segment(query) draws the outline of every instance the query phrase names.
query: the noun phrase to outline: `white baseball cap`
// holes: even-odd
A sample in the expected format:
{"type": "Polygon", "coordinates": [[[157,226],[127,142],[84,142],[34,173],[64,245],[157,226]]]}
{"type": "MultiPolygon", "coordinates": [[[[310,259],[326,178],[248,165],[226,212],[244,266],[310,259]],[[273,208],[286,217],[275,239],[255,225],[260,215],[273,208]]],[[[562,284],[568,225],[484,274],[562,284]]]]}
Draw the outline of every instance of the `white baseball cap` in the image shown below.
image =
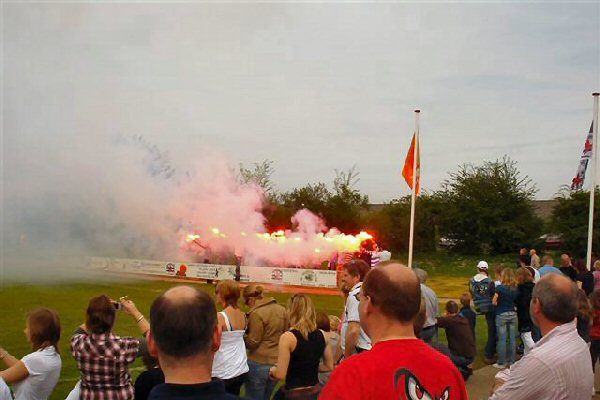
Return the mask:
{"type": "Polygon", "coordinates": [[[478,265],[477,263],[477,268],[481,270],[488,270],[488,263],[485,261],[479,261],[478,265]]]}

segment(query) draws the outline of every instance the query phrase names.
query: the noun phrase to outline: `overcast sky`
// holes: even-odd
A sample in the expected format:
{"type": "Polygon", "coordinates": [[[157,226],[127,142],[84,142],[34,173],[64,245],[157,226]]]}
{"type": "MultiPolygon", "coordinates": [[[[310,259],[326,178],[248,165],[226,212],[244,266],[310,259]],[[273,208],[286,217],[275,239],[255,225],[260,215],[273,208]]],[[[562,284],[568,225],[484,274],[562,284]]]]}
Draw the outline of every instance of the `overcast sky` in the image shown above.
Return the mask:
{"type": "MultiPolygon", "coordinates": [[[[414,126],[414,108],[421,108],[422,187],[433,191],[461,163],[481,163],[509,155],[539,188],[538,199],[548,199],[574,177],[592,115],[592,92],[600,89],[600,7],[598,2],[559,4],[496,3],[362,4],[200,3],[168,4],[135,2],[121,3],[3,3],[3,180],[5,192],[26,192],[34,197],[42,182],[68,186],[64,177],[86,172],[89,149],[120,135],[140,135],[168,153],[174,164],[186,165],[206,151],[223,154],[233,166],[269,159],[274,161],[274,184],[281,191],[311,183],[332,181],[335,169],[348,169],[355,163],[360,174],[359,189],[369,195],[371,202],[383,202],[410,193],[400,174],[414,126]]],[[[110,161],[110,148],[101,156],[110,161]]]]}

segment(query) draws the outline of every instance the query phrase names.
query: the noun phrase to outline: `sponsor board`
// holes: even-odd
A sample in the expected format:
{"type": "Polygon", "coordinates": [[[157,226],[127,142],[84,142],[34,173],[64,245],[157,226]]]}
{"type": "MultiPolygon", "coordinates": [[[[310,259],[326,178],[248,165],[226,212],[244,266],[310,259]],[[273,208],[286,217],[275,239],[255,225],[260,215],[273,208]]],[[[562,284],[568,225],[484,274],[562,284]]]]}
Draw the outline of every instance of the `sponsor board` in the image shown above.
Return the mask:
{"type": "MultiPolygon", "coordinates": [[[[198,263],[186,263],[165,261],[94,257],[89,257],[87,261],[87,268],[101,271],[130,273],[170,277],[191,278],[206,280],[212,280],[235,279],[235,265],[208,264],[198,263]]],[[[291,268],[240,266],[240,281],[287,285],[336,288],[336,271],[291,268]]]]}

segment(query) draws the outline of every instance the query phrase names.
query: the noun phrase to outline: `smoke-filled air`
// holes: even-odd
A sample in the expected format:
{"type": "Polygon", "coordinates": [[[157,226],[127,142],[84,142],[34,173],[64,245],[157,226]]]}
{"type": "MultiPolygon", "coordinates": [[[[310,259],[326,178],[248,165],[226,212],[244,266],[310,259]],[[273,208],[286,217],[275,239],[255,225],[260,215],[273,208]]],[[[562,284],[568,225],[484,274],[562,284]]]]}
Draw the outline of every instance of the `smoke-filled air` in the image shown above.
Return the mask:
{"type": "Polygon", "coordinates": [[[241,182],[235,163],[214,151],[200,150],[195,158],[190,160],[174,159],[164,150],[140,136],[121,136],[92,144],[84,141],[44,166],[37,163],[35,157],[17,162],[21,169],[17,179],[9,180],[6,185],[12,189],[5,192],[3,235],[3,278],[20,279],[62,278],[64,274],[78,273],[86,256],[117,257],[195,262],[209,261],[230,262],[234,255],[241,256],[245,265],[305,266],[318,264],[340,251],[354,251],[358,249],[361,236],[345,235],[333,228],[329,229],[319,217],[306,210],[300,210],[292,217],[293,231],[266,231],[262,212],[264,193],[258,185],[241,182]]]}

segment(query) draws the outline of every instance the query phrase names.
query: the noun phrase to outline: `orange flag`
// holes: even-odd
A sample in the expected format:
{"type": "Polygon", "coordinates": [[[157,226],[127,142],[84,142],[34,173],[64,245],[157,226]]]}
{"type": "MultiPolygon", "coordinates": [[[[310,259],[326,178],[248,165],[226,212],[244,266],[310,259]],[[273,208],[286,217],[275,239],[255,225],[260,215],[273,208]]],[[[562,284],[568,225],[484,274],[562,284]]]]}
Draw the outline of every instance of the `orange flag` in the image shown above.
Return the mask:
{"type": "MultiPolygon", "coordinates": [[[[409,187],[410,187],[412,191],[413,181],[413,166],[414,162],[415,134],[413,134],[410,148],[407,154],[404,166],[402,172],[402,174],[409,187]]],[[[416,194],[419,194],[420,190],[420,146],[417,141],[417,147],[416,178],[416,194]]]]}

